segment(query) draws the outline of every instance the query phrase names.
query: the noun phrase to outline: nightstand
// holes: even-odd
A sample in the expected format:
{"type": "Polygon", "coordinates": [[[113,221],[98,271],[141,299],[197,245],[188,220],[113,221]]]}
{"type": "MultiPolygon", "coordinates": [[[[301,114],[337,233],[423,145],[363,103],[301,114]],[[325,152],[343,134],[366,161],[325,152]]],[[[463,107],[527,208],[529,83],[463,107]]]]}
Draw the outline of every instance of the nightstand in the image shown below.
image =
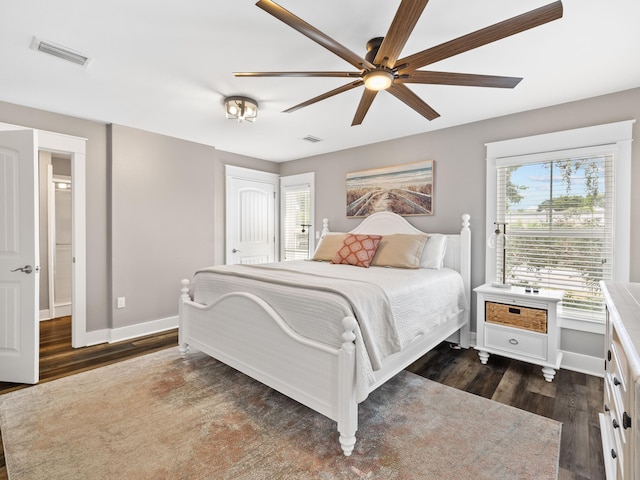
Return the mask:
{"type": "Polygon", "coordinates": [[[526,292],[524,287],[499,288],[486,284],[473,289],[477,295],[477,348],[482,365],[486,364],[491,353],[528,362],[542,366],[543,376],[548,382],[552,381],[561,362],[562,353],[559,349],[559,330],[557,326],[557,304],[562,298],[563,292],[546,290],[542,289],[535,293],[526,292]]]}

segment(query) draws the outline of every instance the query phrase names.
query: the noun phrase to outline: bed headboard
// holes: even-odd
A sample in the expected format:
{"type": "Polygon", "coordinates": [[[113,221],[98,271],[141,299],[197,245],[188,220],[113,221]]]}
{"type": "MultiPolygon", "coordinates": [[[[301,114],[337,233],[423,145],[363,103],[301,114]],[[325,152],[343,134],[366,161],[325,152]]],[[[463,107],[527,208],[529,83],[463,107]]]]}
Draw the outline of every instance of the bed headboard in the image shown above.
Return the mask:
{"type": "MultiPolygon", "coordinates": [[[[462,276],[467,298],[471,302],[471,244],[470,215],[464,213],[461,217],[461,230],[459,234],[447,234],[447,247],[443,266],[459,271],[462,276]]],[[[410,224],[400,215],[390,212],[377,212],[367,217],[349,233],[364,234],[373,234],[386,235],[403,233],[407,234],[424,233],[410,224]]],[[[329,230],[327,218],[323,222],[323,234],[329,230]]]]}

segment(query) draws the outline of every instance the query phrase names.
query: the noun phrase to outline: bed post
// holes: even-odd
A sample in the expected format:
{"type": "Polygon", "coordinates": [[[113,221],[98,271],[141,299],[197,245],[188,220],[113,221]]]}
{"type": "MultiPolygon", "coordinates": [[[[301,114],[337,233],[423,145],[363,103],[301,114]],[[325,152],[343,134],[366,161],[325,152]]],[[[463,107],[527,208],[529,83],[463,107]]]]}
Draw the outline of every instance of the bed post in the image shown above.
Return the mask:
{"type": "Polygon", "coordinates": [[[354,317],[345,317],[342,322],[344,330],[342,337],[343,342],[339,351],[339,375],[338,398],[338,430],[340,434],[339,439],[343,452],[345,456],[350,456],[353,450],[356,440],[355,433],[357,429],[357,425],[358,407],[355,398],[355,346],[354,342],[356,338],[354,331],[358,325],[354,317]]]}
{"type": "Polygon", "coordinates": [[[469,307],[466,313],[466,321],[465,325],[460,331],[460,346],[464,348],[469,348],[470,344],[470,311],[472,299],[471,282],[471,241],[470,218],[470,214],[462,214],[462,228],[460,234],[461,238],[460,247],[460,272],[462,276],[466,296],[469,303],[469,307]]]}
{"type": "Polygon", "coordinates": [[[188,322],[185,321],[186,309],[184,306],[185,301],[191,300],[189,293],[189,280],[184,278],[181,282],[182,287],[179,302],[179,332],[178,345],[180,354],[184,357],[189,351],[189,346],[185,339],[188,335],[187,329],[188,322]]]}

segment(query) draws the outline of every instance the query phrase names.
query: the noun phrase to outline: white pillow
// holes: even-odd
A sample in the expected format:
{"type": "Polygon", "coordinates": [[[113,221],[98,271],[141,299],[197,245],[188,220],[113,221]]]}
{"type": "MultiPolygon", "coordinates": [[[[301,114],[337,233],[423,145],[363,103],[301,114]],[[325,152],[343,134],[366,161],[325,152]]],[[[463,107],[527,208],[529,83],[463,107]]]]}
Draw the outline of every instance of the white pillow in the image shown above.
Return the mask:
{"type": "Polygon", "coordinates": [[[427,234],[429,235],[420,259],[420,268],[424,268],[439,269],[443,267],[447,243],[447,236],[443,234],[427,234]]]}

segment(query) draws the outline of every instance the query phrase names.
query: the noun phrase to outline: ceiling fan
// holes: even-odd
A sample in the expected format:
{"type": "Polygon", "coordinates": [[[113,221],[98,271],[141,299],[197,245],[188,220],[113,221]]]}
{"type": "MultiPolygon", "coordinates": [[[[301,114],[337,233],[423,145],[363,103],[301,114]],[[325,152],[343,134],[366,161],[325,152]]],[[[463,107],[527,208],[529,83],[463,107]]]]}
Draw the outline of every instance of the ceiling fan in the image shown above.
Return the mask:
{"type": "Polygon", "coordinates": [[[367,52],[364,58],[348,49],[333,39],[271,0],[259,0],[256,5],[357,68],[356,72],[326,71],[290,72],[234,72],[235,77],[342,77],[355,79],[354,81],[287,109],[287,113],[300,109],[339,94],[364,85],[365,88],[351,126],[361,124],[379,90],[386,90],[429,120],[439,117],[437,112],[408,88],[406,84],[430,84],[509,88],[514,88],[523,78],[419,70],[419,68],[561,18],[563,13],[562,1],[558,1],[408,56],[398,58],[425,7],[429,0],[402,0],[386,36],[372,39],[367,42],[367,52]]]}

